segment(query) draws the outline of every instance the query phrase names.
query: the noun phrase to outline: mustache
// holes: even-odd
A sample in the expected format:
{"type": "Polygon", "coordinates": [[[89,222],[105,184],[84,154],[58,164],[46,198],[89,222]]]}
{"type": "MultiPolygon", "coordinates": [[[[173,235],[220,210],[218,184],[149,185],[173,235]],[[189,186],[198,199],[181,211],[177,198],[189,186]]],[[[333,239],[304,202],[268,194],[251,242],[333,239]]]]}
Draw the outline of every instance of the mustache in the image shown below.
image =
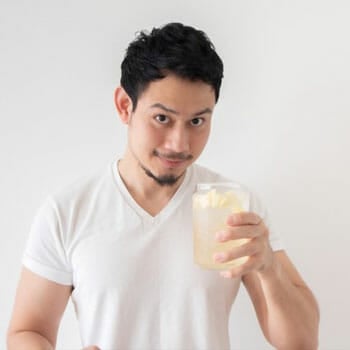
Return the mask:
{"type": "Polygon", "coordinates": [[[164,153],[160,153],[159,151],[155,150],[153,151],[153,155],[158,156],[172,160],[190,160],[194,157],[190,154],[186,154],[181,152],[177,153],[178,152],[164,153]]]}

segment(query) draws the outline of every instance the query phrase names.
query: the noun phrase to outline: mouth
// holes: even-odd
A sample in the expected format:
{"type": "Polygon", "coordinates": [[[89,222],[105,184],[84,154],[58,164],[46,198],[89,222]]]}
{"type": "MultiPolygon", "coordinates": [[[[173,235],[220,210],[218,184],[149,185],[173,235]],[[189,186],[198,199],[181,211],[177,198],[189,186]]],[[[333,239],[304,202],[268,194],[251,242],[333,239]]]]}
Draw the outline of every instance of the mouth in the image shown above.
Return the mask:
{"type": "Polygon", "coordinates": [[[162,154],[156,151],[154,153],[165,167],[171,169],[176,169],[182,167],[185,163],[193,158],[191,155],[180,154],[162,154]]]}
{"type": "Polygon", "coordinates": [[[179,168],[187,161],[182,159],[176,160],[178,159],[172,159],[166,158],[159,156],[159,158],[162,163],[165,167],[173,169],[178,168],[179,168]]]}

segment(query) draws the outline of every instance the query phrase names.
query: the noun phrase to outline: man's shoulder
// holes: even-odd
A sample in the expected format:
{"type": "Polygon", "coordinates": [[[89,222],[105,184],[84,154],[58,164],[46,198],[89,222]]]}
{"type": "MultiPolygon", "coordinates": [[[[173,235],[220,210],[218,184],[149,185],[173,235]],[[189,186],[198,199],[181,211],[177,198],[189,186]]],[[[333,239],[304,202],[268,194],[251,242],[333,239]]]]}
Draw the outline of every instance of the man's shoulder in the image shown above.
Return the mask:
{"type": "Polygon", "coordinates": [[[251,187],[246,185],[245,183],[233,177],[229,173],[229,175],[218,172],[211,169],[202,165],[194,164],[193,169],[193,180],[196,184],[201,183],[217,183],[221,182],[221,183],[225,182],[232,183],[239,186],[244,190],[250,193],[250,195],[254,195],[254,191],[252,191],[251,187]]]}
{"type": "Polygon", "coordinates": [[[223,182],[230,181],[232,180],[222,174],[207,167],[200,165],[196,163],[196,164],[193,165],[193,172],[196,182],[223,182]]]}
{"type": "Polygon", "coordinates": [[[112,183],[111,164],[106,167],[106,166],[100,168],[85,175],[77,177],[77,178],[52,192],[49,197],[56,203],[67,204],[67,202],[87,200],[103,190],[104,188],[112,183]]]}

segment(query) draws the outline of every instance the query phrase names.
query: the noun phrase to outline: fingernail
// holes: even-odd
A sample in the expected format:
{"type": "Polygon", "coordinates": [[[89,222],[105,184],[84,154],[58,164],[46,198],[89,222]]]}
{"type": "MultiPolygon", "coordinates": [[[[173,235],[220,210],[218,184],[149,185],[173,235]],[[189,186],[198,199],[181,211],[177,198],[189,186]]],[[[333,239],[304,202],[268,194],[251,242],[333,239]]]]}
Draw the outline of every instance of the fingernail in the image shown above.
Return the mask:
{"type": "Polygon", "coordinates": [[[221,241],[223,241],[225,238],[225,234],[222,232],[218,232],[217,234],[216,232],[215,238],[216,236],[216,240],[221,241]]]}
{"type": "Polygon", "coordinates": [[[229,221],[231,224],[235,224],[236,220],[236,214],[231,214],[229,217],[229,221]]]}
{"type": "Polygon", "coordinates": [[[214,260],[220,262],[224,261],[226,256],[225,255],[224,253],[218,253],[214,255],[214,260]]]}

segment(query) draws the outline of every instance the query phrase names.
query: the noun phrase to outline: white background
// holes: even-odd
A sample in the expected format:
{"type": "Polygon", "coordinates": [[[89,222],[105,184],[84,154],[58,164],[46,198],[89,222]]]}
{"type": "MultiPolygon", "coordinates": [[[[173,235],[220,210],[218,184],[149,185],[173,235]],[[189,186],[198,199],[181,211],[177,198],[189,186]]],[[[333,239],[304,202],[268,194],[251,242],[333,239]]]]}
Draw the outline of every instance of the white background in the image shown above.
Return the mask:
{"type": "MultiPolygon", "coordinates": [[[[269,209],[274,228],[282,235],[289,254],[318,299],[321,311],[320,350],[350,349],[349,328],[350,303],[349,256],[350,140],[350,71],[349,26],[350,8],[347,1],[278,0],[216,1],[209,0],[145,1],[66,1],[31,1],[1,0],[0,5],[0,211],[1,242],[0,247],[0,349],[5,347],[5,334],[9,319],[20,269],[21,257],[31,222],[38,207],[46,196],[82,175],[95,171],[124,150],[126,128],[119,121],[113,105],[113,91],[119,82],[121,61],[127,46],[139,29],[147,29],[173,21],[181,21],[206,31],[225,62],[225,74],[220,101],[216,108],[211,138],[200,162],[251,187],[258,192],[269,209]]],[[[232,349],[270,349],[263,338],[247,295],[242,288],[233,310],[232,327],[232,349]]],[[[59,335],[58,349],[79,349],[80,345],[73,309],[69,304],[59,335]]]]}

